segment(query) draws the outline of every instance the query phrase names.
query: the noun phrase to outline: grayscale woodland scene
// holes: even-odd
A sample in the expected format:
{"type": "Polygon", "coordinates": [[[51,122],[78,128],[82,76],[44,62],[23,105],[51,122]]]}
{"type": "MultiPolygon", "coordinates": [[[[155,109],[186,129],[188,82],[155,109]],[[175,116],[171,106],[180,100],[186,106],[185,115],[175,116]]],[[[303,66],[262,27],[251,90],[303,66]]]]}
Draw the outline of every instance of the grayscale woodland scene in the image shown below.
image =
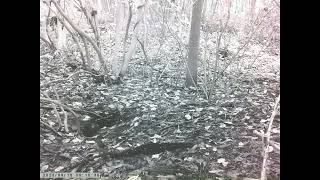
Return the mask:
{"type": "Polygon", "coordinates": [[[102,179],[145,180],[185,180],[189,179],[204,180],[280,180],[280,0],[40,0],[40,173],[100,173],[102,179]]]}

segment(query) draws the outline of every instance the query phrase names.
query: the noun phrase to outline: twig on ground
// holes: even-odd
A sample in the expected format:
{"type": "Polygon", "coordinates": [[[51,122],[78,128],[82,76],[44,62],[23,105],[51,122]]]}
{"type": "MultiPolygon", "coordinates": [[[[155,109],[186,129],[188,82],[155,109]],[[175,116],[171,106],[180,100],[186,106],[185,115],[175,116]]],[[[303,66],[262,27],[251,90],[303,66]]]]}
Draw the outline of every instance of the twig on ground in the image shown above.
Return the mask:
{"type": "Polygon", "coordinates": [[[40,84],[40,88],[43,87],[45,87],[53,83],[61,82],[66,81],[67,81],[73,77],[74,76],[82,72],[80,71],[78,71],[72,74],[68,77],[63,79],[59,79],[48,82],[41,85],[40,84]]]}
{"type": "Polygon", "coordinates": [[[84,70],[82,71],[78,71],[72,74],[66,78],[62,79],[58,79],[54,80],[51,81],[40,85],[40,88],[45,87],[53,83],[55,83],[67,81],[71,79],[72,77],[77,75],[81,73],[87,73],[93,76],[98,77],[104,74],[95,74],[89,71],[84,70]]]}
{"type": "Polygon", "coordinates": [[[40,96],[40,100],[49,102],[54,103],[65,108],[70,112],[76,117],[78,117],[78,115],[69,107],[65,105],[58,101],[46,98],[41,98],[40,96]]]}
{"type": "Polygon", "coordinates": [[[80,120],[78,119],[78,115],[69,107],[56,100],[48,99],[49,98],[44,98],[40,97],[40,101],[43,100],[41,101],[45,101],[49,102],[54,103],[62,107],[63,107],[73,114],[76,118],[75,118],[77,125],[78,130],[80,133],[80,120]]]}

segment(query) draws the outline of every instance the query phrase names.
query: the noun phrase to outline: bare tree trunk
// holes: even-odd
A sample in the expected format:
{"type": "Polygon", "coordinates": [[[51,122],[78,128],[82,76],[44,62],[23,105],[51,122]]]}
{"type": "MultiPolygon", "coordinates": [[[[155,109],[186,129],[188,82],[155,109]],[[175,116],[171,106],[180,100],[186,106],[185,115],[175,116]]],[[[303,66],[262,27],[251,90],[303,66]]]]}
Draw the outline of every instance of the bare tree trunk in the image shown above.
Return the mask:
{"type": "Polygon", "coordinates": [[[116,15],[115,16],[115,20],[114,20],[116,25],[115,30],[116,33],[114,51],[114,57],[111,61],[112,74],[116,77],[117,77],[120,71],[120,62],[121,52],[120,54],[121,48],[122,36],[122,32],[124,28],[124,10],[125,6],[124,5],[120,0],[117,5],[116,15]]]}
{"type": "Polygon", "coordinates": [[[193,4],[192,15],[191,28],[189,38],[189,48],[187,66],[186,81],[186,85],[187,87],[192,86],[196,86],[197,82],[197,66],[199,50],[200,29],[201,21],[201,15],[203,3],[203,0],[196,0],[193,4]]]}
{"type": "Polygon", "coordinates": [[[125,56],[124,61],[121,67],[121,70],[119,76],[122,77],[124,76],[128,67],[129,63],[129,61],[134,53],[136,49],[136,46],[138,42],[137,40],[138,36],[138,27],[142,20],[143,20],[143,16],[147,8],[148,1],[147,1],[139,8],[138,9],[138,19],[134,26],[134,31],[133,35],[129,49],[129,50],[125,56]]]}
{"type": "MultiPolygon", "coordinates": [[[[123,43],[123,62],[125,62],[126,48],[127,41],[128,37],[129,29],[132,17],[132,7],[129,1],[128,4],[129,7],[128,12],[129,10],[128,14],[128,18],[126,27],[124,40],[123,43]]],[[[118,79],[118,75],[117,73],[117,77],[118,79]]]]}
{"type": "Polygon", "coordinates": [[[63,22],[61,18],[58,18],[61,24],[63,24],[65,29],[67,30],[76,44],[79,50],[81,58],[83,65],[83,67],[87,70],[91,70],[91,66],[89,62],[88,64],[86,63],[90,61],[90,59],[88,57],[88,52],[87,47],[85,43],[85,40],[83,36],[80,36],[82,39],[84,43],[86,52],[87,60],[85,58],[83,54],[82,50],[78,41],[74,34],[72,32],[70,28],[63,22]]]}
{"type": "Polygon", "coordinates": [[[256,1],[257,0],[251,0],[250,14],[251,21],[252,20],[253,20],[255,16],[256,1]]]}
{"type": "Polygon", "coordinates": [[[216,11],[218,3],[219,0],[215,0],[215,3],[211,2],[210,11],[211,15],[210,13],[210,18],[213,19],[213,17],[216,11]]]}
{"type": "MultiPolygon", "coordinates": [[[[51,36],[52,34],[50,33],[53,33],[49,30],[50,18],[51,9],[49,8],[48,11],[47,18],[46,16],[45,28],[48,39],[52,46],[55,51],[56,47],[53,41],[51,36]]],[[[48,4],[48,8],[49,6],[50,8],[50,4],[48,4]]]]}
{"type": "Polygon", "coordinates": [[[204,3],[202,11],[202,17],[205,22],[206,17],[206,13],[208,2],[207,1],[209,0],[204,0],[204,3]]]}

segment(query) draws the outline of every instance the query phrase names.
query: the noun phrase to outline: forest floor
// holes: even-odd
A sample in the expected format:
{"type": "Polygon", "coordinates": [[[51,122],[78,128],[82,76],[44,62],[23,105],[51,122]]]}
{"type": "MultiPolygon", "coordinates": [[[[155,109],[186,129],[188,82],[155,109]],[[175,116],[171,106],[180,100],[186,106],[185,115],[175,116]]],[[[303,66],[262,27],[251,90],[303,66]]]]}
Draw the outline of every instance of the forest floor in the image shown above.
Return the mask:
{"type": "MultiPolygon", "coordinates": [[[[98,82],[88,73],[65,61],[61,54],[48,53],[42,43],[40,57],[41,76],[40,81],[41,85],[56,79],[65,79],[71,75],[76,73],[72,78],[40,88],[42,92],[47,91],[51,98],[56,100],[59,95],[59,101],[73,109],[81,120],[80,133],[74,128],[76,120],[72,114],[68,111],[68,120],[70,124],[69,133],[59,126],[55,112],[49,103],[42,102],[40,109],[40,144],[40,172],[94,172],[113,179],[126,179],[130,176],[138,176],[144,179],[213,179],[221,177],[227,179],[239,177],[259,178],[262,164],[262,139],[252,132],[267,129],[275,101],[280,92],[280,83],[278,70],[267,71],[248,78],[243,78],[236,80],[231,76],[225,79],[226,85],[216,85],[209,101],[201,90],[184,88],[184,73],[161,72],[165,65],[153,66],[162,79],[152,79],[149,73],[145,73],[144,59],[134,59],[128,74],[120,84],[98,82]]],[[[274,149],[269,156],[267,176],[271,179],[280,179],[280,153],[274,149]]],[[[280,116],[277,115],[273,124],[272,135],[272,140],[280,143],[280,116]]],[[[275,61],[269,60],[262,67],[274,67],[275,61]]],[[[63,120],[63,113],[59,113],[63,120]]],[[[181,66],[177,63],[175,67],[181,66]]]]}

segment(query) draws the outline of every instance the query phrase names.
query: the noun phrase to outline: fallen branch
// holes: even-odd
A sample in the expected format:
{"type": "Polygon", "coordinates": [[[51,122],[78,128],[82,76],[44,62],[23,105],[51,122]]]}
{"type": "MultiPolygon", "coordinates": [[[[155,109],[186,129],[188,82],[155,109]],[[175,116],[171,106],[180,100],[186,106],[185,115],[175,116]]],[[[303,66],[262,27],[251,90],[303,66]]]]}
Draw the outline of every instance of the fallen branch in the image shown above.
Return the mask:
{"type": "Polygon", "coordinates": [[[65,108],[70,112],[76,117],[78,117],[78,115],[69,107],[59,102],[60,101],[53,100],[46,98],[41,98],[40,96],[40,100],[50,102],[56,104],[65,108]]]}
{"type": "Polygon", "coordinates": [[[76,123],[76,128],[77,126],[79,133],[80,131],[80,120],[78,119],[78,115],[69,107],[65,105],[58,101],[49,99],[47,98],[41,98],[40,96],[40,101],[43,100],[41,101],[45,101],[53,103],[65,108],[66,109],[73,114],[76,118],[75,117],[76,123]]]}
{"type": "Polygon", "coordinates": [[[63,79],[59,79],[53,80],[51,81],[40,85],[40,88],[45,87],[53,83],[55,83],[67,81],[72,78],[72,77],[77,75],[81,73],[87,73],[93,76],[98,77],[104,74],[98,74],[98,75],[93,73],[89,71],[78,71],[76,72],[73,74],[72,74],[68,77],[63,79]]]}
{"type": "MultiPolygon", "coordinates": [[[[106,118],[94,112],[80,109],[78,109],[70,108],[74,111],[79,113],[77,114],[84,113],[85,113],[97,116],[99,118],[106,118]]],[[[50,110],[54,109],[53,108],[48,106],[40,106],[40,108],[50,110]]]]}
{"type": "MultiPolygon", "coordinates": [[[[61,118],[57,110],[57,108],[56,104],[52,103],[52,107],[57,118],[59,126],[59,128],[62,124],[61,118]]],[[[46,98],[51,99],[48,94],[47,92],[42,93],[44,94],[46,98]]]]}
{"type": "Polygon", "coordinates": [[[40,85],[40,89],[41,87],[45,87],[53,83],[61,82],[68,81],[70,79],[72,79],[70,78],[80,73],[82,71],[77,71],[79,72],[76,72],[68,77],[67,78],[54,80],[40,85]]]}

